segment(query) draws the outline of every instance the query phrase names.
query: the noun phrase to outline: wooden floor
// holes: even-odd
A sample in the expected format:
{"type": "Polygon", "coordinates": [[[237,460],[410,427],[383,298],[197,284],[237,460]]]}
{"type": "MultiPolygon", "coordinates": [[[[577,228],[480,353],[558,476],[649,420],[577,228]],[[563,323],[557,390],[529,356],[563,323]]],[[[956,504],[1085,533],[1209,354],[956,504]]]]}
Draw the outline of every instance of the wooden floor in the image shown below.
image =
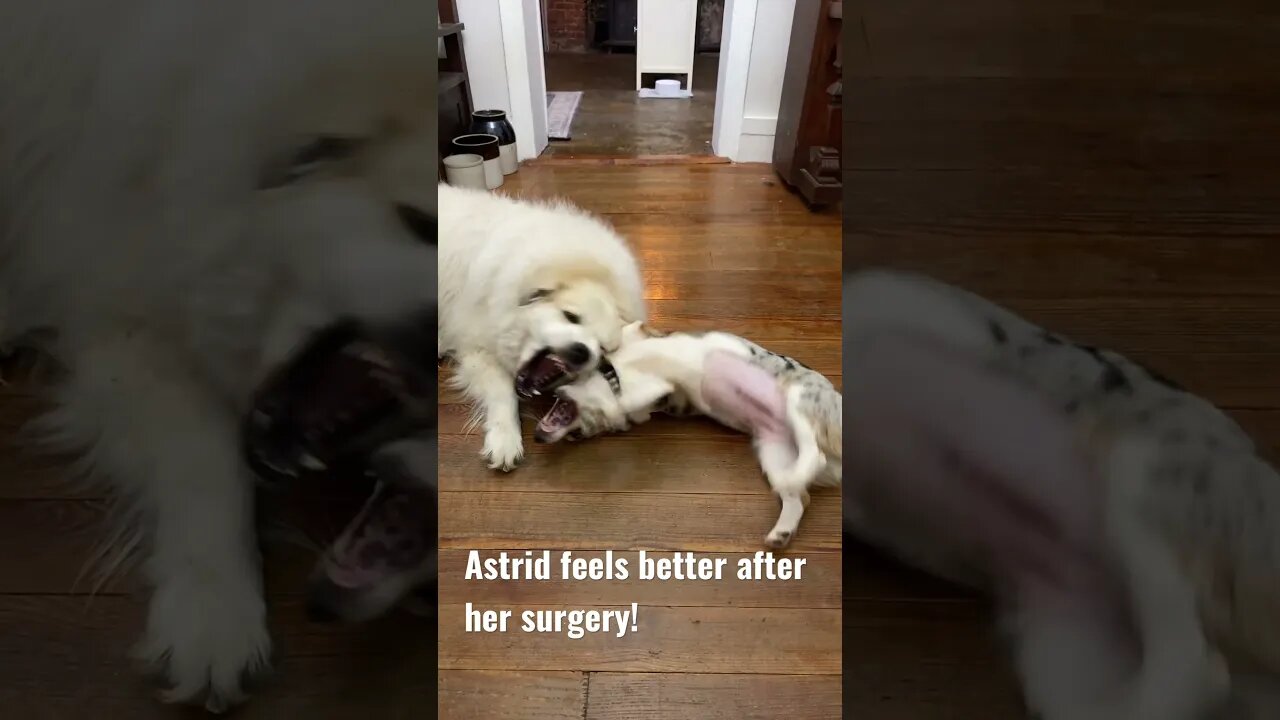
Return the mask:
{"type": "MultiPolygon", "coordinates": [[[[10,386],[0,394],[0,557],[0,716],[36,720],[140,720],[208,717],[200,711],[163,706],[155,700],[155,688],[127,656],[141,629],[145,606],[134,577],[122,578],[90,598],[91,578],[77,579],[98,539],[108,504],[102,494],[62,483],[63,464],[36,458],[13,447],[18,426],[38,408],[27,388],[10,386]]],[[[337,720],[366,716],[418,720],[431,719],[436,703],[436,623],[434,617],[422,618],[399,612],[365,627],[341,627],[307,622],[301,595],[315,552],[287,545],[270,547],[267,559],[267,580],[272,630],[277,652],[275,677],[268,678],[253,701],[233,717],[268,720],[292,717],[337,720]]],[[[359,498],[326,489],[289,510],[289,524],[319,538],[341,525],[359,503],[359,498]]]]}
{"type": "Polygon", "coordinates": [[[694,59],[694,96],[689,99],[640,99],[635,88],[635,54],[574,53],[551,53],[546,56],[547,91],[583,91],[584,95],[571,127],[572,138],[566,141],[551,140],[542,157],[609,157],[655,155],[710,155],[719,59],[718,54],[699,54],[694,59]]]}
{"type": "MultiPolygon", "coordinates": [[[[656,420],[627,434],[549,448],[531,442],[532,421],[526,421],[527,460],[509,476],[488,471],[478,456],[482,437],[462,434],[466,410],[442,390],[440,474],[441,604],[439,631],[442,717],[506,720],[775,720],[833,720],[840,717],[840,545],[838,492],[816,492],[790,555],[807,557],[809,573],[798,583],[688,582],[487,583],[462,579],[468,549],[624,551],[634,567],[636,550],[693,551],[734,559],[755,553],[776,518],[777,506],[758,470],[747,439],[703,421],[656,420]],[[624,607],[639,603],[639,631],[624,638],[464,633],[463,608],[467,601],[483,607],[567,608],[624,607]]],[[[719,329],[742,333],[840,380],[839,214],[812,214],[780,185],[768,166],[569,166],[553,163],[524,167],[503,189],[533,196],[563,195],[604,216],[634,243],[643,264],[652,322],[668,329],[719,329]]]]}
{"type": "MultiPolygon", "coordinates": [[[[1280,446],[1280,67],[1280,54],[1270,51],[1280,19],[1268,4],[1240,0],[1212,3],[1095,2],[982,0],[955,5],[919,0],[845,2],[849,37],[845,53],[846,269],[885,265],[927,272],[977,291],[1077,339],[1122,350],[1228,409],[1271,451],[1280,446]]],[[[901,720],[1021,720],[1016,690],[980,602],[935,583],[905,576],[845,543],[845,709],[850,717],[901,720]]]]}

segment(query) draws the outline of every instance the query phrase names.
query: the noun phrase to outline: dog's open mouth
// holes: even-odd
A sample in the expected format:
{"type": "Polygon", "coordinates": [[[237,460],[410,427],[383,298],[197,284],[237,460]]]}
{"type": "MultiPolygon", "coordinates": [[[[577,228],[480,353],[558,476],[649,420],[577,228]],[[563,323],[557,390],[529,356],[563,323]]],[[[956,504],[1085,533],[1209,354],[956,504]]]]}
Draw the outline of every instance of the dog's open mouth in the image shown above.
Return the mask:
{"type": "Polygon", "coordinates": [[[318,570],[333,584],[346,590],[359,590],[379,585],[393,575],[412,572],[421,567],[435,540],[434,499],[425,487],[380,481],[364,506],[333,543],[322,559],[318,570]]]}
{"type": "Polygon", "coordinates": [[[391,576],[421,567],[435,544],[435,501],[432,478],[413,478],[402,463],[375,463],[376,453],[389,444],[429,429],[436,412],[435,384],[395,350],[356,325],[338,325],[321,332],[260,388],[245,424],[245,452],[248,463],[269,487],[292,486],[297,478],[330,474],[358,481],[371,475],[375,480],[374,491],[322,557],[316,571],[337,589],[358,590],[377,586],[391,576]]]}
{"type": "Polygon", "coordinates": [[[555,401],[551,408],[542,416],[535,429],[535,440],[544,443],[555,443],[570,434],[570,430],[579,418],[579,409],[576,402],[566,397],[560,396],[555,401]]]}
{"type": "Polygon", "coordinates": [[[572,379],[569,364],[551,349],[545,348],[536,354],[518,370],[515,380],[516,390],[519,395],[525,398],[540,396],[550,392],[572,379]]]}
{"type": "Polygon", "coordinates": [[[246,447],[250,463],[261,476],[278,481],[312,472],[324,472],[349,459],[360,458],[383,443],[406,435],[411,421],[404,413],[405,402],[411,402],[412,387],[398,365],[384,348],[364,338],[353,337],[342,343],[318,341],[264,386],[249,416],[246,447]]]}

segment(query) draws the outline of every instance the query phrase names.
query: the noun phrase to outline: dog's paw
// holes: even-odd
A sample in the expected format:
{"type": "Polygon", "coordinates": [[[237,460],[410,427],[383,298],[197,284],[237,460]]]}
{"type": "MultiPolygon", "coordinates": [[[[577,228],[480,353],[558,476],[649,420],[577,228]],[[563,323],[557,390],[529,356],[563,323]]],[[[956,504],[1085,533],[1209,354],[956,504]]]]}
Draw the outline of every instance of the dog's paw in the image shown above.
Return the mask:
{"type": "Polygon", "coordinates": [[[201,703],[212,713],[223,712],[247,699],[245,683],[269,671],[271,642],[266,625],[266,608],[260,592],[249,584],[216,580],[213,575],[202,577],[193,572],[165,579],[159,584],[151,600],[145,633],[134,654],[160,674],[169,687],[161,693],[163,701],[173,703],[201,703]]]}
{"type": "Polygon", "coordinates": [[[789,530],[785,530],[774,528],[765,538],[765,545],[774,549],[781,549],[786,547],[790,542],[794,533],[789,530]]]}
{"type": "Polygon", "coordinates": [[[486,433],[482,454],[490,469],[500,470],[505,472],[513,470],[523,458],[524,453],[523,442],[518,429],[514,431],[498,430],[492,430],[486,433]]]}

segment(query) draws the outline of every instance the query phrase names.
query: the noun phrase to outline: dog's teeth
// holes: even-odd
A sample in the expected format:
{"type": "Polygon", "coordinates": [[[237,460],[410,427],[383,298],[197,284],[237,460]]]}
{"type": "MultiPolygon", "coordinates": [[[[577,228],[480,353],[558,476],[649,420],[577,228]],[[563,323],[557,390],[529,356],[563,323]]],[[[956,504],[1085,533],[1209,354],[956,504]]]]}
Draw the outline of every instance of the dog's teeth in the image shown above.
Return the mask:
{"type": "Polygon", "coordinates": [[[541,396],[541,391],[536,389],[534,389],[531,394],[534,396],[541,396]]]}
{"type": "Polygon", "coordinates": [[[273,462],[269,459],[260,455],[259,458],[267,467],[276,472],[292,477],[297,477],[297,473],[295,469],[291,467],[282,467],[273,462]]]}
{"type": "Polygon", "coordinates": [[[403,384],[399,375],[393,369],[388,367],[385,371],[372,371],[369,377],[385,389],[394,390],[400,388],[403,384]]]}
{"type": "Polygon", "coordinates": [[[363,351],[359,354],[359,359],[383,369],[389,370],[393,369],[389,360],[383,353],[374,348],[370,348],[363,351]]]}
{"type": "Polygon", "coordinates": [[[326,464],[310,453],[303,453],[298,459],[298,464],[302,467],[312,471],[320,472],[328,469],[326,464]]]}

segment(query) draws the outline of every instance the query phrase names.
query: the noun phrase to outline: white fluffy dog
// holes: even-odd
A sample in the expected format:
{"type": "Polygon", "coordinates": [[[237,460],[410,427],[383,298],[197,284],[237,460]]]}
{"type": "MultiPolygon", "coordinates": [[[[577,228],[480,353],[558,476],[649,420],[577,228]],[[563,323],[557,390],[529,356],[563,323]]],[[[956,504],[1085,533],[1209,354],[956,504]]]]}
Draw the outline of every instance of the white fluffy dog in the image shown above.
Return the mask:
{"type": "Polygon", "coordinates": [[[240,427],[256,387],[316,330],[345,317],[394,334],[424,366],[436,302],[433,206],[437,179],[434,92],[428,80],[433,56],[431,5],[413,0],[322,0],[301,5],[290,0],[120,0],[90,3],[50,0],[38,3],[6,3],[0,14],[0,230],[0,317],[6,342],[31,329],[51,328],[57,335],[49,350],[69,371],[54,395],[56,408],[39,424],[57,444],[84,452],[84,468],[113,484],[123,502],[111,562],[136,555],[153,590],[140,654],[158,665],[170,684],[168,700],[202,702],[216,711],[242,699],[244,675],[265,668],[271,653],[254,528],[254,478],[241,457],[240,427]]]}
{"type": "Polygon", "coordinates": [[[523,446],[518,411],[518,398],[542,395],[596,367],[602,354],[617,347],[624,324],[646,318],[638,264],[622,239],[600,220],[567,204],[522,202],[505,196],[441,185],[439,189],[440,255],[439,354],[452,356],[457,366],[453,380],[476,405],[476,418],[483,422],[485,435],[483,455],[492,469],[510,470],[523,458],[523,446]]]}

